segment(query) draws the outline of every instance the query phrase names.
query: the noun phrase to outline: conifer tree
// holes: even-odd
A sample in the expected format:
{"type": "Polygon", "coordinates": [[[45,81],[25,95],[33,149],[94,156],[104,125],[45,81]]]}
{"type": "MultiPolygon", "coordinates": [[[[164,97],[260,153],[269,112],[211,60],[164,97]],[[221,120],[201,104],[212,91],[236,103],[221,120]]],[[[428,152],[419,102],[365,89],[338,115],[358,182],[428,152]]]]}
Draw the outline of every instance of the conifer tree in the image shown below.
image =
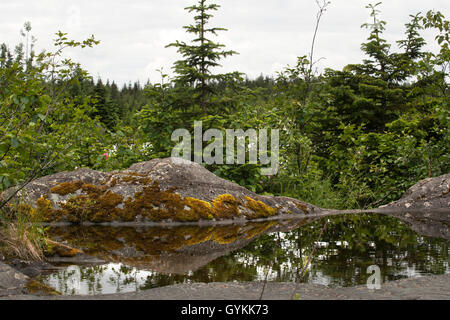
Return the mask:
{"type": "Polygon", "coordinates": [[[105,86],[99,78],[99,80],[94,89],[94,96],[96,100],[95,105],[94,105],[97,111],[95,115],[99,116],[100,120],[109,130],[113,130],[117,122],[118,114],[118,108],[115,102],[110,99],[107,94],[107,90],[105,86]]]}
{"type": "Polygon", "coordinates": [[[380,2],[374,5],[370,4],[365,8],[371,8],[371,16],[373,20],[373,23],[366,23],[361,26],[372,30],[367,43],[363,43],[361,47],[362,51],[370,58],[363,60],[363,65],[359,65],[360,69],[366,74],[380,78],[386,81],[389,80],[389,66],[390,68],[389,54],[390,46],[385,39],[381,37],[385,29],[386,22],[378,19],[380,11],[376,8],[382,3],[380,2]]]}
{"type": "MultiPolygon", "coordinates": [[[[334,79],[342,84],[347,81],[347,88],[352,87],[353,92],[343,104],[347,106],[347,110],[351,123],[366,124],[366,128],[371,131],[383,131],[385,124],[396,118],[396,112],[406,110],[408,103],[410,87],[405,85],[405,81],[415,76],[416,62],[423,54],[422,49],[425,43],[418,30],[422,29],[419,23],[419,15],[411,16],[411,21],[406,26],[405,39],[396,41],[403,52],[390,52],[391,46],[382,36],[385,29],[386,22],[380,19],[378,7],[381,2],[374,5],[370,4],[366,8],[370,9],[373,22],[364,24],[361,26],[370,29],[370,34],[366,43],[362,44],[361,48],[367,57],[362,64],[352,64],[344,68],[344,73],[336,73],[334,79]]],[[[338,87],[335,82],[334,87],[338,87]]]]}
{"type": "Polygon", "coordinates": [[[220,66],[219,61],[224,58],[238,53],[231,50],[224,50],[225,45],[214,42],[207,37],[210,35],[218,36],[217,31],[228,31],[224,28],[212,27],[208,27],[209,20],[214,16],[208,12],[217,11],[220,6],[216,4],[207,4],[205,0],[198,0],[198,4],[185,8],[189,13],[195,12],[194,19],[195,23],[184,27],[187,33],[194,34],[195,38],[190,45],[181,41],[177,41],[168,45],[167,47],[176,47],[184,59],[175,62],[173,69],[177,75],[175,81],[177,85],[185,89],[187,87],[192,89],[194,97],[194,103],[200,105],[203,113],[207,113],[210,95],[214,92],[212,84],[216,81],[224,81],[237,78],[240,73],[216,74],[212,74],[212,68],[220,66]]]}

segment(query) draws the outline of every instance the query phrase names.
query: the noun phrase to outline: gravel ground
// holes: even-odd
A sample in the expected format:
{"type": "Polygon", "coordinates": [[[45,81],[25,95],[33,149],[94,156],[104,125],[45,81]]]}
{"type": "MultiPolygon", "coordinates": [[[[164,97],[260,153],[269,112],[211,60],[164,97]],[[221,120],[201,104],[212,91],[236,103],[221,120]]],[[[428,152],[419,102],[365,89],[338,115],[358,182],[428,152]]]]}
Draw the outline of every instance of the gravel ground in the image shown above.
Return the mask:
{"type": "MultiPolygon", "coordinates": [[[[330,288],[321,285],[305,284],[299,285],[297,290],[300,300],[450,300],[450,275],[440,275],[405,279],[389,282],[382,285],[380,290],[370,290],[365,286],[361,286],[341,288],[330,288]]],[[[114,300],[259,300],[264,284],[260,282],[250,282],[246,283],[212,283],[208,284],[200,283],[175,285],[131,293],[115,294],[95,296],[54,296],[12,295],[1,299],[24,300],[114,300]]],[[[295,286],[291,283],[268,283],[265,288],[262,300],[290,300],[295,286]]]]}

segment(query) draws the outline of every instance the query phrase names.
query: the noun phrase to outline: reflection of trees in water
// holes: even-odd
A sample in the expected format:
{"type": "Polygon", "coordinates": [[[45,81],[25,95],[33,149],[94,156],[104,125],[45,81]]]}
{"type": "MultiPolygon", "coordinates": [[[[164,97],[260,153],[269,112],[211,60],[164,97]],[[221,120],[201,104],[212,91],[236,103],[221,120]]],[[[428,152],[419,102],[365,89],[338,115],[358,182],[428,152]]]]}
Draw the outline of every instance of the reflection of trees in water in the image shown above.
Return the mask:
{"type": "Polygon", "coordinates": [[[102,293],[103,289],[101,281],[107,268],[107,266],[92,266],[86,267],[70,266],[61,271],[50,275],[45,279],[45,282],[54,287],[59,291],[63,293],[72,295],[74,294],[78,294],[81,288],[85,286],[87,287],[87,294],[93,295],[102,293]]]}
{"type": "Polygon", "coordinates": [[[123,292],[125,287],[127,292],[132,291],[138,291],[145,275],[151,273],[139,270],[132,267],[120,264],[110,264],[98,266],[71,266],[57,273],[48,276],[44,281],[50,285],[54,286],[59,291],[65,294],[71,295],[78,294],[83,294],[96,295],[105,293],[105,291],[117,293],[123,292]]]}
{"type": "Polygon", "coordinates": [[[101,280],[107,268],[107,266],[90,266],[92,267],[85,268],[81,268],[79,269],[80,275],[80,281],[84,283],[87,283],[88,287],[88,290],[89,294],[101,294],[102,290],[102,287],[101,280]]]}
{"type": "Polygon", "coordinates": [[[129,287],[134,284],[134,291],[139,290],[138,270],[132,267],[121,264],[117,268],[113,266],[110,268],[109,283],[116,288],[116,292],[118,293],[122,291],[122,287],[125,286],[129,287]]]}
{"type": "MultiPolygon", "coordinates": [[[[391,217],[379,215],[349,215],[324,218],[329,220],[327,228],[314,254],[314,259],[306,275],[306,282],[317,282],[334,286],[349,286],[366,283],[368,276],[366,272],[368,266],[376,264],[381,268],[384,281],[407,277],[409,273],[443,274],[449,271],[449,241],[440,239],[420,236],[399,220],[391,217]]],[[[143,272],[125,265],[96,266],[80,269],[79,280],[87,282],[89,294],[102,293],[102,284],[122,293],[125,286],[128,291],[158,287],[179,283],[247,281],[264,280],[267,275],[269,281],[285,282],[294,280],[316,243],[325,220],[323,219],[287,233],[278,232],[262,235],[243,248],[217,258],[197,270],[181,274],[164,274],[156,272],[143,272]],[[107,276],[107,281],[101,281],[107,276]]],[[[70,279],[78,277],[74,270],[67,269],[58,275],[59,291],[70,293],[70,279]]],[[[204,233],[204,228],[199,230],[189,230],[190,235],[204,233]]],[[[152,234],[157,234],[159,238],[168,232],[153,230],[152,234]]],[[[222,239],[226,239],[225,229],[221,229],[222,239]]],[[[185,229],[176,229],[183,231],[184,235],[188,234],[185,229]]],[[[192,240],[193,236],[182,238],[192,240]]],[[[211,229],[207,231],[219,233],[211,229]]]]}
{"type": "MultiPolygon", "coordinates": [[[[399,220],[389,217],[377,215],[362,215],[358,216],[343,216],[330,219],[327,229],[321,240],[327,246],[318,246],[309,274],[309,281],[319,278],[329,278],[323,280],[332,285],[339,285],[346,286],[366,283],[366,270],[368,266],[375,264],[380,266],[385,281],[406,277],[405,270],[411,268],[417,272],[432,274],[441,274],[450,271],[448,264],[449,254],[448,241],[440,239],[423,237],[413,232],[399,220]]],[[[287,261],[290,265],[301,264],[301,258],[292,254],[299,251],[304,255],[310,254],[323,221],[319,221],[311,225],[287,234],[286,245],[291,248],[279,251],[278,261],[287,261]]],[[[283,278],[292,278],[292,270],[288,269],[283,278]]]]}
{"type": "MultiPolygon", "coordinates": [[[[381,268],[384,282],[409,276],[404,272],[411,268],[414,273],[439,274],[450,272],[448,263],[449,255],[448,241],[420,236],[415,233],[397,219],[384,216],[367,215],[365,216],[347,216],[330,218],[329,226],[320,241],[326,246],[318,246],[306,281],[323,283],[335,286],[349,286],[366,283],[368,276],[366,272],[368,266],[376,264],[381,268]]],[[[285,282],[296,279],[298,269],[304,264],[305,258],[310,254],[324,221],[320,221],[289,233],[273,233],[262,236],[241,250],[219,258],[189,276],[183,275],[168,275],[155,274],[148,278],[142,288],[149,288],[186,282],[204,282],[251,281],[265,279],[264,269],[269,268],[269,281],[285,282]]]]}

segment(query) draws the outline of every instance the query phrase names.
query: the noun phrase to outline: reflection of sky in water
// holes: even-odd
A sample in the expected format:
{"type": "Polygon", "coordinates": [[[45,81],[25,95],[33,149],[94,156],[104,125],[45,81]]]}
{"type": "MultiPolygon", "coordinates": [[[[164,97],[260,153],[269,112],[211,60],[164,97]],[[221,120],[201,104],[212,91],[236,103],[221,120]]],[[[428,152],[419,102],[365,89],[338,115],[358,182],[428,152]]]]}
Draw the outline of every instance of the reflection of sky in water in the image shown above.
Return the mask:
{"type": "Polygon", "coordinates": [[[155,273],[154,272],[142,270],[120,264],[111,263],[110,264],[92,267],[84,266],[69,266],[60,272],[51,274],[45,279],[46,283],[64,294],[77,295],[91,295],[117,293],[134,292],[139,290],[140,284],[144,283],[147,278],[155,273]]]}

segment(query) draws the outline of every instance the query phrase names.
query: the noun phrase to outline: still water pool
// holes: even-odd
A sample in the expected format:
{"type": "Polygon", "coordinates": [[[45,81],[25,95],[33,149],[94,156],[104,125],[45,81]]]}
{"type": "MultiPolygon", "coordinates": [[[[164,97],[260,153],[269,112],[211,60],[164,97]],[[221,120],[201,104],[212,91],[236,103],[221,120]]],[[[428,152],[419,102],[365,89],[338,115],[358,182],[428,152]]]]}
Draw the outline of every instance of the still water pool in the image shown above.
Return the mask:
{"type": "Polygon", "coordinates": [[[179,283],[209,282],[260,281],[292,282],[297,280],[308,259],[312,261],[304,271],[303,282],[335,286],[352,286],[366,283],[370,275],[366,271],[370,265],[380,266],[383,282],[410,277],[450,273],[449,260],[449,239],[441,235],[419,234],[401,221],[393,217],[378,215],[357,215],[295,221],[254,223],[239,225],[198,227],[190,226],[172,228],[90,227],[69,227],[51,228],[50,233],[55,239],[67,241],[88,254],[104,260],[105,264],[91,265],[60,264],[61,268],[42,276],[41,281],[66,295],[91,295],[137,291],[179,283]],[[321,232],[326,222],[325,232],[321,232]]]}

